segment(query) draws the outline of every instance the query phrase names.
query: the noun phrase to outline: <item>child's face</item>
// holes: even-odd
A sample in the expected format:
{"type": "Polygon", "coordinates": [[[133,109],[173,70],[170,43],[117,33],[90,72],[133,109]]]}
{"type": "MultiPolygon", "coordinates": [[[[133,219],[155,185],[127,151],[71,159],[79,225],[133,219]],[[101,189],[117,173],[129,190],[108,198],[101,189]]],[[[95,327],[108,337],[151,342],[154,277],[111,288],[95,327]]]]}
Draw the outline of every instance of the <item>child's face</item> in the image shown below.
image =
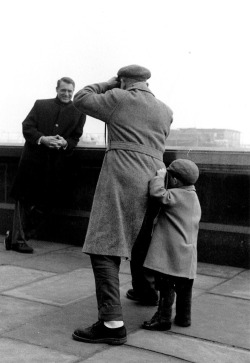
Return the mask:
{"type": "Polygon", "coordinates": [[[175,186],[175,179],[169,172],[168,175],[168,186],[167,184],[168,190],[170,188],[174,188],[175,186]]]}
{"type": "Polygon", "coordinates": [[[173,176],[169,173],[168,174],[168,189],[172,188],[176,188],[181,187],[184,185],[180,180],[173,176]]]}

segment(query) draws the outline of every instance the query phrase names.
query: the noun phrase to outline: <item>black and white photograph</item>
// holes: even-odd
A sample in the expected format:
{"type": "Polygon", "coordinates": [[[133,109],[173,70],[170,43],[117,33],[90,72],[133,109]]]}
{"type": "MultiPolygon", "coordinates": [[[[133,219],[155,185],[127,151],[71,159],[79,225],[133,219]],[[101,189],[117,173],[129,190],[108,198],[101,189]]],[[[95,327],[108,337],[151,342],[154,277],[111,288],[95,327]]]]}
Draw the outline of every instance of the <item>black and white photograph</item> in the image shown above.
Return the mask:
{"type": "Polygon", "coordinates": [[[250,363],[250,56],[249,39],[250,29],[248,0],[9,0],[0,3],[1,64],[0,111],[0,363],[185,363],[250,363]]]}

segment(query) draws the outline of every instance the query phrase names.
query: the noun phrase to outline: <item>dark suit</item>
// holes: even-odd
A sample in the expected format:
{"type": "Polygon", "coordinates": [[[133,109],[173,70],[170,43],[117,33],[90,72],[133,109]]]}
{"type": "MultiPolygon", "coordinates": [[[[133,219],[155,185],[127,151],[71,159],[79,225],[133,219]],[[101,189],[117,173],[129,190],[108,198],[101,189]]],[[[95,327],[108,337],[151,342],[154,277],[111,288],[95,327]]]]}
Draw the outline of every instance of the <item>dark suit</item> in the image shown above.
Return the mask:
{"type": "Polygon", "coordinates": [[[25,143],[19,165],[18,172],[11,191],[11,196],[17,201],[21,202],[25,207],[36,208],[42,211],[50,209],[60,198],[60,187],[62,184],[62,180],[66,159],[70,155],[77,144],[82,134],[86,116],[76,109],[72,102],[67,103],[63,103],[57,98],[52,99],[37,100],[26,118],[22,124],[25,143]],[[41,136],[54,136],[59,134],[67,141],[67,145],[66,149],[51,149],[42,144],[37,144],[41,136]]]}

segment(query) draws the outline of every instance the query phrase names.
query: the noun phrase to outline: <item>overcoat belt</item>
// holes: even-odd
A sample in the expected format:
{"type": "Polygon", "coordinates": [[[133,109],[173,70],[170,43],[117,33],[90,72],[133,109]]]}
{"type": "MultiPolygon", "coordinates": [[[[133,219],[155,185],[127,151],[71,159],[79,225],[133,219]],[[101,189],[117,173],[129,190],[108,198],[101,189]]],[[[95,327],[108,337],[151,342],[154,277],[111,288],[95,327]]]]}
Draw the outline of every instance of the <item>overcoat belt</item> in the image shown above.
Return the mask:
{"type": "Polygon", "coordinates": [[[132,151],[144,154],[152,157],[161,161],[163,160],[163,154],[159,150],[140,144],[132,143],[132,142],[112,141],[109,144],[107,149],[106,152],[113,150],[125,150],[132,151]]]}

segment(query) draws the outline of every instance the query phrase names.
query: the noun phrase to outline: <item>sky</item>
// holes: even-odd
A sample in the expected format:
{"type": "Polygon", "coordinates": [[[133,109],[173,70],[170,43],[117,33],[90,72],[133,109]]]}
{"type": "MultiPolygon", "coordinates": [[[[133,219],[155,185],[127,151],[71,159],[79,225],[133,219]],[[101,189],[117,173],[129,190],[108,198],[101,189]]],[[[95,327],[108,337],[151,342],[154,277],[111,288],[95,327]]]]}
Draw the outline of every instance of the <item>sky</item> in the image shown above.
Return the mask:
{"type": "MultiPolygon", "coordinates": [[[[241,131],[241,143],[250,143],[250,105],[249,98],[250,76],[250,56],[249,39],[250,29],[248,0],[67,0],[9,0],[0,3],[0,35],[1,43],[0,132],[21,133],[21,124],[37,99],[56,97],[55,89],[57,80],[63,76],[69,76],[76,81],[76,91],[89,84],[105,81],[116,75],[119,68],[131,64],[139,64],[150,69],[152,76],[149,80],[149,87],[157,98],[168,104],[174,113],[173,128],[224,128],[241,131]]],[[[89,118],[84,129],[84,133],[98,133],[104,130],[103,123],[89,118]]]]}

